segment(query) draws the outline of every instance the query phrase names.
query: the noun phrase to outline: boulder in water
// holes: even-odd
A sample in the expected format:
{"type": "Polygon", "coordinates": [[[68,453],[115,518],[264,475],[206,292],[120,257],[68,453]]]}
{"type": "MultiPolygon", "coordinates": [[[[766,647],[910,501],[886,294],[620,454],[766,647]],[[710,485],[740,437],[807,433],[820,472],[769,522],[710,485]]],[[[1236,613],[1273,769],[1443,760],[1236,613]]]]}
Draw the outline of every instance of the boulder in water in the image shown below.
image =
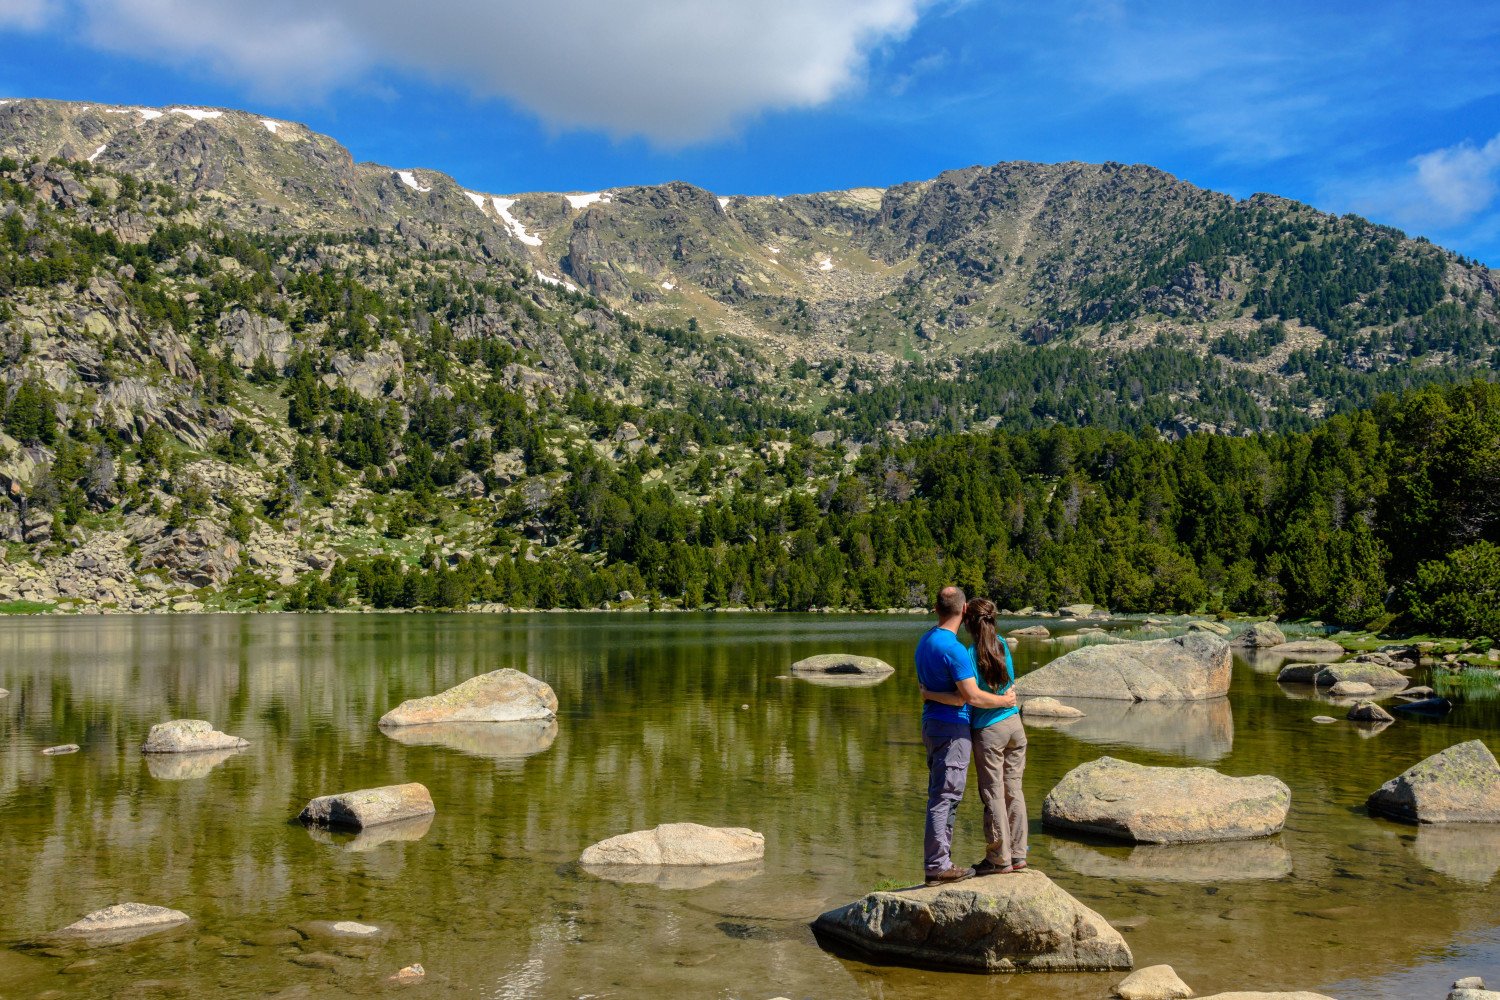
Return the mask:
{"type": "Polygon", "coordinates": [[[1077,708],[1063,703],[1054,698],[1045,696],[1024,700],[1020,706],[1022,715],[1056,719],[1073,719],[1085,717],[1085,713],[1077,708]]]}
{"type": "Polygon", "coordinates": [[[1058,614],[1062,616],[1069,616],[1079,618],[1086,618],[1092,615],[1095,609],[1094,604],[1084,603],[1076,603],[1059,607],[1058,614]]]}
{"type": "Polygon", "coordinates": [[[81,748],[79,745],[70,743],[46,748],[41,751],[42,755],[51,756],[66,755],[79,752],[81,748]]]}
{"type": "Polygon", "coordinates": [[[1231,640],[1231,646],[1238,648],[1253,648],[1258,649],[1279,646],[1287,641],[1283,631],[1272,622],[1255,622],[1231,640]]]}
{"type": "Polygon", "coordinates": [[[1156,965],[1137,970],[1129,975],[1114,988],[1112,995],[1123,1000],[1183,1000],[1194,996],[1193,990],[1183,982],[1170,965],[1156,965]]]}
{"type": "Polygon", "coordinates": [[[874,892],[857,901],[822,914],[811,925],[821,944],[842,947],[900,964],[979,972],[1068,972],[1130,969],[1133,959],[1125,938],[1100,915],[1077,901],[1035,868],[1023,872],[974,878],[955,885],[925,886],[897,892],[874,892]]]}
{"type": "Polygon", "coordinates": [[[556,696],[549,685],[520,671],[504,668],[477,676],[436,695],[407,700],[380,718],[379,725],[383,728],[457,722],[511,722],[555,718],[558,704],[556,696]]]}
{"type": "Polygon", "coordinates": [[[1319,673],[1328,665],[1324,663],[1293,663],[1282,667],[1277,674],[1277,682],[1284,684],[1313,684],[1319,673]]]}
{"type": "Polygon", "coordinates": [[[1382,786],[1367,799],[1367,808],[1372,813],[1410,822],[1425,823],[1500,823],[1500,765],[1483,741],[1473,740],[1453,746],[1422,761],[1382,786]]]}
{"type": "Polygon", "coordinates": [[[1394,721],[1394,717],[1379,705],[1369,701],[1360,701],[1350,709],[1346,717],[1350,721],[1360,722],[1387,723],[1394,721]]]}
{"type": "Polygon", "coordinates": [[[298,817],[304,824],[358,830],[380,825],[435,814],[435,808],[428,789],[419,782],[333,794],[312,799],[298,817]]]}
{"type": "Polygon", "coordinates": [[[1355,697],[1363,698],[1374,696],[1377,692],[1376,687],[1361,681],[1339,681],[1330,688],[1328,693],[1334,698],[1355,697]]]}
{"type": "Polygon", "coordinates": [[[1041,638],[1047,638],[1051,635],[1050,631],[1046,626],[1038,625],[1034,625],[1015,629],[1008,632],[1006,636],[1020,638],[1024,637],[1041,638]]]}
{"type": "Polygon", "coordinates": [[[1204,620],[1196,620],[1188,623],[1188,630],[1193,631],[1201,631],[1220,636],[1228,636],[1232,629],[1220,622],[1204,620]]]}
{"type": "Polygon", "coordinates": [[[583,865],[692,866],[738,864],[760,860],[764,857],[764,835],[746,828],[715,828],[692,823],[659,824],[655,829],[631,832],[610,838],[586,848],[580,859],[583,865]]]}
{"type": "Polygon", "coordinates": [[[202,720],[176,720],[154,725],[140,751],[147,754],[168,754],[231,750],[248,747],[248,741],[215,730],[210,722],[202,720]]]}
{"type": "Polygon", "coordinates": [[[1349,662],[1326,665],[1314,675],[1314,683],[1321,687],[1331,687],[1341,683],[1363,683],[1375,688],[1388,689],[1402,689],[1409,685],[1409,680],[1401,673],[1389,667],[1378,664],[1349,662]]]}
{"type": "Polygon", "coordinates": [[[1051,696],[1139,701],[1201,700],[1227,695],[1233,663],[1228,644],[1222,639],[1202,632],[1172,638],[1127,644],[1090,646],[1077,649],[1018,679],[1015,688],[1023,697],[1051,696]]]}
{"type": "Polygon", "coordinates": [[[805,679],[832,683],[843,682],[858,684],[878,682],[894,674],[894,668],[884,661],[874,657],[836,653],[815,655],[795,662],[790,667],[791,674],[805,679]]]}
{"type": "Polygon", "coordinates": [[[1177,844],[1246,839],[1269,836],[1283,829],[1290,802],[1290,789],[1273,776],[1230,777],[1207,768],[1150,767],[1104,757],[1071,770],[1049,793],[1043,803],[1044,826],[1100,835],[1136,843],[1177,844]]]}
{"type": "Polygon", "coordinates": [[[189,921],[190,917],[183,912],[169,908],[132,902],[126,902],[95,911],[56,932],[55,937],[61,941],[78,941],[90,947],[101,947],[124,943],[142,937],[171,929],[189,921]]]}
{"type": "Polygon", "coordinates": [[[1345,651],[1341,645],[1331,640],[1319,638],[1311,638],[1288,641],[1274,646],[1272,650],[1280,654],[1289,656],[1303,654],[1342,655],[1345,651]]]}

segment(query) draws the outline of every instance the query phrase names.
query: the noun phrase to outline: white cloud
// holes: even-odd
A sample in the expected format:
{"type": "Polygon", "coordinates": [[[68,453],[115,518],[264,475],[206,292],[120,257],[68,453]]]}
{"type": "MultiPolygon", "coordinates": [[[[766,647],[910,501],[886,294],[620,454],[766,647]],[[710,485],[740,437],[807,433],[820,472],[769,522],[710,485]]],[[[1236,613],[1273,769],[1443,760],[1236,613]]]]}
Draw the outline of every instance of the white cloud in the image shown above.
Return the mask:
{"type": "Polygon", "coordinates": [[[1374,218],[1418,231],[1439,231],[1469,223],[1494,206],[1500,194],[1500,134],[1481,145],[1466,141],[1411,158],[1397,177],[1376,179],[1356,186],[1346,198],[1354,210],[1374,218]]]}
{"type": "Polygon", "coordinates": [[[32,30],[42,27],[51,17],[54,11],[53,3],[49,0],[0,0],[0,28],[17,28],[25,30],[32,30]]]}
{"type": "MultiPolygon", "coordinates": [[[[929,0],[609,0],[433,0],[415,5],[406,0],[259,0],[80,0],[91,43],[113,50],[177,62],[206,63],[215,71],[278,97],[316,95],[384,68],[408,71],[468,87],[477,94],[509,98],[559,128],[600,128],[616,135],[639,134],[674,145],[720,134],[761,111],[821,105],[860,83],[872,47],[907,34],[929,0]]],[[[2,5],[40,0],[0,0],[2,5]]]]}

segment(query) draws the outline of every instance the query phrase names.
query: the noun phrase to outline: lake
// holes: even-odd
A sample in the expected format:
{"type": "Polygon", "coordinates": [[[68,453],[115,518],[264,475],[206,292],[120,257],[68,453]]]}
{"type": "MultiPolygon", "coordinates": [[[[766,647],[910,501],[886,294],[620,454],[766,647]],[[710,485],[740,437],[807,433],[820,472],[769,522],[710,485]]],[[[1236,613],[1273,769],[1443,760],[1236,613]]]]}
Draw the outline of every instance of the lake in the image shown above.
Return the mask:
{"type": "MultiPolygon", "coordinates": [[[[806,922],[888,880],[919,881],[925,770],[910,657],[928,619],[916,616],[538,614],[112,617],[0,620],[0,805],[0,996],[361,996],[846,998],[1030,997],[1103,998],[1123,973],[979,977],[867,965],[820,951],[806,922]],[[447,746],[398,742],[374,725],[395,704],[507,665],[547,680],[561,701],[557,728],[517,740],[476,734],[447,746]],[[576,860],[585,846],[616,834],[679,820],[763,831],[764,866],[711,884],[617,884],[582,871],[576,860]],[[411,840],[319,835],[290,822],[314,795],[413,780],[428,785],[438,809],[429,829],[397,831],[411,840]],[[29,943],[93,910],[127,900],[170,906],[194,917],[187,927],[121,948],[54,954],[29,943]],[[252,746],[219,762],[147,761],[138,748],[154,722],[203,717],[252,746]],[[875,688],[828,687],[780,676],[796,658],[833,650],[881,656],[899,673],[875,688]],[[317,920],[358,920],[384,929],[375,942],[339,943],[287,932],[317,920]],[[428,971],[422,984],[399,988],[385,978],[415,961],[428,971]],[[81,753],[47,758],[39,750],[71,741],[81,753]]],[[[1100,704],[1067,729],[1028,725],[1032,864],[1110,920],[1127,921],[1137,967],[1168,962],[1201,995],[1232,989],[1315,989],[1341,998],[1442,997],[1455,977],[1476,974],[1500,984],[1500,828],[1420,829],[1367,817],[1361,804],[1372,789],[1429,754],[1479,736],[1496,749],[1500,700],[1471,698],[1444,720],[1402,721],[1377,734],[1308,720],[1339,711],[1275,681],[1276,662],[1237,660],[1230,699],[1175,707],[1100,704]],[[1293,789],[1286,832],[1267,841],[1174,848],[1110,846],[1046,834],[1039,820],[1043,796],[1069,768],[1107,753],[1145,764],[1210,765],[1229,774],[1276,774],[1293,789]]],[[[982,856],[978,790],[972,775],[955,837],[961,862],[982,856]]],[[[1073,646],[1023,639],[1016,662],[1024,672],[1073,646]]]]}

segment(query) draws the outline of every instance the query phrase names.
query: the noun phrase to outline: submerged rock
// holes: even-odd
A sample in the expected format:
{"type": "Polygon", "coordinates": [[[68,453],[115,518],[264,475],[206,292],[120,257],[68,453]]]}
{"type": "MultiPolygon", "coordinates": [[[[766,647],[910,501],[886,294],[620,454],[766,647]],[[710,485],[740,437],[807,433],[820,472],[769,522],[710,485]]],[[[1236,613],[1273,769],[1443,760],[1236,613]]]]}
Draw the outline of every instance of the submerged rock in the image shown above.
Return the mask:
{"type": "Polygon", "coordinates": [[[1500,765],[1483,741],[1473,740],[1453,746],[1426,759],[1386,783],[1367,799],[1367,808],[1372,813],[1410,822],[1425,823],[1500,823],[1500,765]]]}
{"type": "Polygon", "coordinates": [[[1193,990],[1183,982],[1170,965],[1156,965],[1137,970],[1128,976],[1113,989],[1112,996],[1125,1000],[1183,1000],[1194,996],[1193,990]]]}
{"type": "Polygon", "coordinates": [[[388,981],[403,983],[417,982],[425,977],[425,968],[419,963],[415,963],[399,970],[388,978],[388,981]]]}
{"type": "Polygon", "coordinates": [[[42,755],[52,756],[65,755],[75,753],[81,749],[79,745],[75,744],[65,744],[46,748],[41,751],[42,755]]]}
{"type": "Polygon", "coordinates": [[[1091,646],[1077,649],[1018,679],[1015,689],[1024,696],[1051,696],[1139,701],[1199,700],[1227,696],[1233,662],[1228,645],[1223,639],[1202,632],[1178,637],[1127,644],[1091,646]]]}
{"type": "Polygon", "coordinates": [[[1071,770],[1049,793],[1043,803],[1043,822],[1047,827],[1081,831],[1138,843],[1175,844],[1244,839],[1269,836],[1282,830],[1290,803],[1290,789],[1273,776],[1229,777],[1207,768],[1148,767],[1104,757],[1071,770]]]}
{"type": "Polygon", "coordinates": [[[1231,646],[1238,648],[1267,648],[1286,644],[1286,638],[1281,629],[1271,622],[1255,622],[1231,640],[1231,646]]]}
{"type": "Polygon", "coordinates": [[[746,828],[715,828],[692,823],[659,824],[655,829],[631,832],[613,837],[588,847],[579,860],[585,865],[692,866],[739,864],[761,860],[764,855],[764,835],[746,828]]]}
{"type": "Polygon", "coordinates": [[[54,937],[63,941],[79,941],[90,947],[100,947],[124,943],[138,938],[168,930],[188,922],[191,918],[183,912],[169,908],[133,902],[126,902],[95,911],[56,932],[54,937]]]}
{"type": "Polygon", "coordinates": [[[555,693],[546,683],[514,669],[504,668],[474,677],[439,694],[405,701],[379,719],[379,726],[385,728],[459,722],[493,723],[551,719],[555,717],[558,704],[555,693]]]}
{"type": "Polygon", "coordinates": [[[304,824],[337,828],[362,829],[402,820],[409,820],[434,814],[435,808],[428,789],[418,782],[333,794],[312,799],[298,817],[304,824]]]}
{"type": "Polygon", "coordinates": [[[239,749],[249,746],[248,741],[215,730],[210,722],[202,720],[176,720],[154,725],[140,751],[147,754],[170,754],[239,749]]]}
{"type": "Polygon", "coordinates": [[[1134,959],[1122,935],[1097,913],[1078,902],[1039,871],[1032,868],[1019,873],[978,877],[952,886],[928,886],[895,892],[874,892],[853,903],[821,914],[811,926],[822,945],[850,948],[887,961],[947,969],[987,972],[1045,971],[1062,972],[1129,969],[1134,959]]]}
{"type": "Polygon", "coordinates": [[[1044,696],[1025,700],[1020,706],[1023,715],[1058,719],[1074,719],[1084,717],[1085,713],[1077,708],[1063,703],[1054,698],[1044,696]]]}

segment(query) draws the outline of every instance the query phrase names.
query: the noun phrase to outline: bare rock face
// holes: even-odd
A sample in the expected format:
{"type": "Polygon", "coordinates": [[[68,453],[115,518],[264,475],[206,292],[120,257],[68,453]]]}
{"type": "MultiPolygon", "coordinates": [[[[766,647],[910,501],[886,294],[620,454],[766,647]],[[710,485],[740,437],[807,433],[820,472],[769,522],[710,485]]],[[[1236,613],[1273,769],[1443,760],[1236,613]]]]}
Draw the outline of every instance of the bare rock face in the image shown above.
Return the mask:
{"type": "Polygon", "coordinates": [[[99,947],[122,943],[173,928],[189,921],[190,917],[183,912],[163,907],[132,902],[126,902],[95,911],[56,932],[56,939],[78,941],[92,947],[99,947]]]}
{"type": "Polygon", "coordinates": [[[1367,808],[1372,813],[1415,823],[1500,823],[1500,765],[1483,741],[1472,740],[1449,748],[1422,761],[1382,786],[1367,799],[1367,808]]]}
{"type": "Polygon", "coordinates": [[[1127,644],[1092,646],[1077,649],[1018,679],[1016,689],[1023,697],[1048,696],[1142,701],[1200,700],[1225,696],[1229,688],[1232,660],[1228,644],[1221,638],[1202,632],[1172,638],[1127,644]]]}
{"type": "Polygon", "coordinates": [[[1282,830],[1290,804],[1290,791],[1284,783],[1272,776],[1229,777],[1207,768],[1148,767],[1104,757],[1071,770],[1049,793],[1043,803],[1043,822],[1047,827],[1090,833],[1138,843],[1181,844],[1267,837],[1282,830]]]}
{"type": "Polygon", "coordinates": [[[660,824],[654,829],[618,835],[591,846],[584,851],[580,859],[583,865],[683,866],[701,866],[743,864],[764,858],[764,834],[743,828],[715,828],[692,823],[660,824]]]}
{"type": "Polygon", "coordinates": [[[1287,642],[1284,632],[1272,622],[1258,622],[1251,625],[1231,641],[1231,646],[1238,648],[1265,648],[1279,646],[1287,642]]]}
{"type": "Polygon", "coordinates": [[[1041,718],[1064,719],[1073,719],[1085,717],[1085,713],[1077,708],[1063,703],[1054,698],[1045,696],[1025,700],[1021,705],[1021,711],[1024,716],[1033,716],[1041,718]]]}
{"type": "Polygon", "coordinates": [[[194,527],[168,531],[140,542],[140,556],[136,566],[141,570],[164,568],[175,582],[196,587],[217,586],[226,582],[240,563],[240,545],[227,536],[221,527],[209,521],[200,521],[194,527]]]}
{"type": "Polygon", "coordinates": [[[334,794],[311,799],[298,818],[305,824],[359,830],[370,827],[435,814],[435,808],[428,789],[418,782],[334,794]]]}
{"type": "Polygon", "coordinates": [[[461,722],[501,723],[534,720],[549,720],[555,717],[558,703],[555,693],[546,683],[514,669],[506,668],[474,677],[440,694],[406,701],[379,719],[382,728],[461,722]]]}
{"type": "Polygon", "coordinates": [[[141,749],[145,754],[167,754],[230,750],[248,747],[248,741],[215,730],[210,722],[202,720],[176,720],[154,725],[141,749]]]}
{"type": "Polygon", "coordinates": [[[1192,989],[1185,984],[1170,965],[1156,965],[1137,970],[1129,975],[1114,988],[1112,995],[1123,1000],[1183,1000],[1194,996],[1192,989]]]}
{"type": "Polygon", "coordinates": [[[950,886],[929,886],[894,892],[876,892],[843,907],[824,913],[813,922],[813,931],[825,947],[842,947],[900,964],[979,972],[1067,972],[1129,969],[1134,961],[1124,938],[1102,916],[1078,902],[1039,871],[1030,869],[1019,873],[987,876],[950,886]]]}

